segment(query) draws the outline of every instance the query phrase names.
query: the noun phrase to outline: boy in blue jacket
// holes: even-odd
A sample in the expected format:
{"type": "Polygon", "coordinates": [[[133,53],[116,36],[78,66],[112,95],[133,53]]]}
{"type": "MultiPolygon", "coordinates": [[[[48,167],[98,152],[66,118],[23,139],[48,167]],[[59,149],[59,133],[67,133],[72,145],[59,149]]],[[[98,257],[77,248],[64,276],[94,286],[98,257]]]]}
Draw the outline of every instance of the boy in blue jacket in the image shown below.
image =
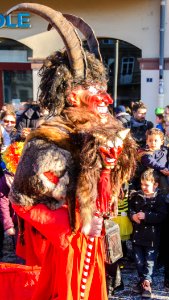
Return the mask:
{"type": "Polygon", "coordinates": [[[144,148],[140,148],[138,151],[138,159],[137,157],[138,163],[136,173],[132,181],[131,190],[135,189],[136,190],[140,189],[140,177],[142,172],[149,168],[151,168],[158,172],[160,179],[159,185],[160,189],[162,189],[166,192],[168,192],[169,188],[168,179],[169,174],[168,165],[168,148],[164,146],[164,133],[160,130],[156,128],[153,128],[146,131],[146,147],[144,148]]]}

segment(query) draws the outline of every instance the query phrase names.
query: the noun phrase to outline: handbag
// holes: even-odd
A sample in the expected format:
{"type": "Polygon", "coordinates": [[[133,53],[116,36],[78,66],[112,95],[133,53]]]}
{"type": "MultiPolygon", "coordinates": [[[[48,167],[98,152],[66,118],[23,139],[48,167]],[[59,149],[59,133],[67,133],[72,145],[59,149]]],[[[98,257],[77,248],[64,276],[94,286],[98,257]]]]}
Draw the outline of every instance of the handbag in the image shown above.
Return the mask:
{"type": "Polygon", "coordinates": [[[104,244],[105,256],[105,262],[109,263],[110,264],[114,263],[122,257],[123,257],[123,253],[122,249],[120,233],[119,225],[115,223],[112,220],[106,219],[104,220],[105,234],[105,235],[103,239],[104,244]]]}

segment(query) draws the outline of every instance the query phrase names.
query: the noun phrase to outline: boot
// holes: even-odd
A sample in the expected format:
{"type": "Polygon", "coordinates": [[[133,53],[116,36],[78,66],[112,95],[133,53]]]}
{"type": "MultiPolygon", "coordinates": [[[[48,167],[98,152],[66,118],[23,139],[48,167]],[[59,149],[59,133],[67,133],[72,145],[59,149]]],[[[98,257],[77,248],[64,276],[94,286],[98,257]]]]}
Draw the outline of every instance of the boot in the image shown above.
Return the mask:
{"type": "Polygon", "coordinates": [[[142,284],[143,291],[142,292],[142,298],[151,298],[152,294],[151,293],[151,284],[149,280],[144,280],[142,284]]]}
{"type": "Polygon", "coordinates": [[[114,291],[117,291],[115,292],[119,291],[124,290],[124,283],[123,283],[121,275],[121,271],[119,265],[118,265],[115,278],[114,283],[113,287],[114,285],[114,291]]]}
{"type": "Polygon", "coordinates": [[[113,281],[114,281],[112,277],[110,275],[106,275],[106,281],[107,293],[108,297],[113,296],[114,292],[113,281]]]}

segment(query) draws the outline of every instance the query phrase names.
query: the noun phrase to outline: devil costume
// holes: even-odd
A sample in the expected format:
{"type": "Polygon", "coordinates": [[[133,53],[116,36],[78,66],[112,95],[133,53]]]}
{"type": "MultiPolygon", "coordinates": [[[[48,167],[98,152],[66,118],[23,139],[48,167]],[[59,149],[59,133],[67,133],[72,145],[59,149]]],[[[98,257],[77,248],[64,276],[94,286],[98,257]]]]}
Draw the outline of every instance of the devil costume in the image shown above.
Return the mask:
{"type": "MultiPolygon", "coordinates": [[[[41,233],[47,239],[41,273],[35,294],[33,299],[41,299],[45,294],[45,299],[82,299],[81,294],[84,295],[83,299],[107,299],[104,264],[103,237],[95,237],[91,244],[88,238],[82,231],[82,223],[87,223],[96,208],[101,212],[105,211],[109,208],[105,199],[110,199],[111,189],[107,190],[104,186],[108,184],[111,186],[110,177],[111,170],[101,169],[101,159],[99,158],[98,149],[91,151],[89,158],[86,151],[101,144],[103,137],[105,144],[106,130],[103,135],[99,129],[95,129],[95,137],[87,133],[85,142],[82,148],[81,155],[85,161],[84,168],[80,171],[77,184],[76,195],[79,201],[81,218],[79,215],[78,209],[76,209],[76,227],[72,233],[74,222],[74,211],[73,207],[74,203],[76,175],[78,171],[74,166],[73,159],[75,150],[72,146],[72,142],[68,134],[59,130],[55,124],[55,131],[46,125],[37,130],[30,135],[19,163],[10,195],[13,203],[13,207],[19,216],[29,223],[41,233]],[[86,255],[89,251],[88,246],[92,246],[92,251],[89,256],[91,264],[86,266],[86,278],[83,278],[86,255]],[[96,201],[92,200],[97,189],[98,182],[99,193],[96,201]],[[82,290],[81,279],[86,279],[85,291],[82,290]],[[85,180],[87,176],[96,177],[88,184],[85,180]],[[93,183],[93,191],[89,185],[93,183]],[[93,171],[89,171],[92,165],[93,171]],[[95,179],[100,177],[99,182],[95,179]]],[[[74,160],[76,163],[78,152],[74,160]]],[[[109,139],[111,135],[107,133],[109,139]]]]}
{"type": "MultiPolygon", "coordinates": [[[[96,298],[100,300],[107,300],[104,261],[105,257],[103,243],[104,229],[101,235],[102,221],[102,216],[109,217],[112,210],[116,211],[117,203],[117,196],[121,185],[124,181],[129,179],[135,167],[135,161],[134,157],[136,146],[130,135],[113,117],[108,114],[107,108],[112,102],[111,98],[106,92],[107,82],[105,70],[101,60],[97,41],[92,31],[88,43],[90,51],[96,54],[84,52],[81,42],[73,26],[65,19],[67,18],[76,26],[78,26],[78,18],[73,18],[76,22],[71,21],[69,17],[42,5],[30,3],[26,3],[15,6],[7,12],[10,13],[15,10],[31,11],[40,15],[50,22],[53,27],[58,30],[64,40],[67,51],[57,52],[47,58],[40,72],[42,77],[40,88],[39,100],[42,107],[47,108],[54,116],[29,135],[16,172],[10,195],[13,206],[18,215],[32,226],[46,238],[46,244],[40,277],[32,300],[46,299],[73,300],[92,300],[96,298]]],[[[82,19],[80,23],[84,25],[82,32],[87,36],[88,27],[82,19]]]]}
{"type": "MultiPolygon", "coordinates": [[[[47,238],[46,247],[42,269],[36,292],[33,299],[80,299],[80,288],[82,273],[88,238],[81,232],[80,224],[78,220],[78,213],[76,213],[76,232],[73,233],[70,225],[69,210],[64,197],[71,197],[72,192],[73,180],[73,161],[70,152],[62,148],[58,147],[59,143],[59,138],[52,133],[51,136],[49,130],[36,132],[25,147],[21,162],[19,163],[13,187],[11,191],[11,196],[15,203],[13,206],[15,210],[22,218],[28,222],[47,238]],[[70,180],[69,189],[67,192],[67,185],[70,180]],[[26,186],[23,185],[27,182],[26,186]],[[57,201],[56,199],[62,199],[57,201]]],[[[97,299],[107,299],[104,269],[104,262],[102,258],[102,238],[95,238],[91,261],[91,266],[88,278],[84,299],[92,299],[97,295],[97,299]],[[95,288],[96,284],[99,287],[96,292],[95,288]]],[[[66,134],[60,135],[62,145],[66,134]]]]}

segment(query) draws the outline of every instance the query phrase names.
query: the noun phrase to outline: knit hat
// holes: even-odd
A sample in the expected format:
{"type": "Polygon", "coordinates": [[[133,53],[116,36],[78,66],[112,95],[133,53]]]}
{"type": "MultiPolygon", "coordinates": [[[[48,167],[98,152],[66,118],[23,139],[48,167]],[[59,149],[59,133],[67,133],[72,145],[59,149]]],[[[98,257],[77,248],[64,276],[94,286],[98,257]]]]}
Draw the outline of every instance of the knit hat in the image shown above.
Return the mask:
{"type": "Polygon", "coordinates": [[[125,106],[121,105],[120,105],[116,107],[115,112],[117,114],[121,113],[124,112],[122,113],[126,112],[125,106]]]}
{"type": "Polygon", "coordinates": [[[158,107],[155,109],[155,115],[163,115],[164,113],[164,108],[158,107]]]}

